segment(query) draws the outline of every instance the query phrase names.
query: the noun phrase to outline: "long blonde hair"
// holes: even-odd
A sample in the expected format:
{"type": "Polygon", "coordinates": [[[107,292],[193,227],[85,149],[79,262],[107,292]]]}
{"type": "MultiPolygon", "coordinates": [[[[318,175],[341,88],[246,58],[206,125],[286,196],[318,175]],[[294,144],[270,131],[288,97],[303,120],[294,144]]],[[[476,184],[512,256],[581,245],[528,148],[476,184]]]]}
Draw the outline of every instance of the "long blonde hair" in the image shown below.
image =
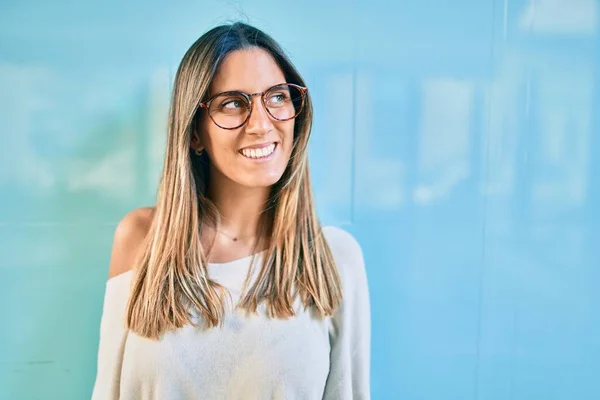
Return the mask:
{"type": "MultiPolygon", "coordinates": [[[[152,223],[137,260],[126,317],[128,329],[144,337],[158,339],[162,333],[192,323],[190,307],[199,312],[208,328],[218,326],[224,321],[226,290],[207,275],[207,250],[201,245],[200,228],[207,221],[220,221],[217,209],[206,196],[208,159],[192,155],[190,141],[199,117],[199,104],[208,93],[210,84],[220,64],[226,55],[235,50],[257,47],[270,53],[284,73],[287,82],[305,86],[301,76],[276,42],[265,33],[249,25],[238,22],[213,28],[198,39],[184,55],[176,74],[170,108],[166,154],[152,223]]],[[[293,304],[297,295],[306,307],[316,307],[322,316],[331,316],[341,304],[342,292],[340,277],[316,214],[310,181],[307,154],[307,146],[312,124],[312,105],[308,95],[304,107],[295,122],[293,151],[283,176],[273,187],[263,215],[262,231],[268,234],[265,257],[252,286],[243,294],[238,306],[255,313],[259,304],[265,300],[268,316],[276,318],[288,318],[295,314],[293,304]]]]}

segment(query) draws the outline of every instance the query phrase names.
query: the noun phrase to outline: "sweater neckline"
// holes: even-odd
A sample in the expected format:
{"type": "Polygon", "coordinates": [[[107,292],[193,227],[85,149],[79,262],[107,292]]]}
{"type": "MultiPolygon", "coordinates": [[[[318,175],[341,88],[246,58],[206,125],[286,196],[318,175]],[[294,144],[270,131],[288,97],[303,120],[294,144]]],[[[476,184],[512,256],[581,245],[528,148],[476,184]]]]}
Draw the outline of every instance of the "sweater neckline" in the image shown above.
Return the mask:
{"type": "MultiPolygon", "coordinates": [[[[259,252],[230,261],[221,263],[209,262],[207,267],[210,272],[225,272],[225,270],[230,270],[233,268],[244,266],[247,267],[254,256],[258,261],[262,255],[267,251],[265,250],[259,252]]],[[[114,283],[132,275],[134,269],[130,269],[130,270],[108,279],[107,284],[114,283]]]]}

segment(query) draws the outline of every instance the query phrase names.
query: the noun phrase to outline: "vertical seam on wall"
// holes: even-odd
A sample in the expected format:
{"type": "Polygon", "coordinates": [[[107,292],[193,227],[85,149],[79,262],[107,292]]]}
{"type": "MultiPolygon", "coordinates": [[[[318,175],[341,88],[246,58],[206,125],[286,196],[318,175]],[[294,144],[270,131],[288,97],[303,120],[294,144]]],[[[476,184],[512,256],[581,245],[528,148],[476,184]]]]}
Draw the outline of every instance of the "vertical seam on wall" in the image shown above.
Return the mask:
{"type": "MultiPolygon", "coordinates": [[[[353,33],[354,33],[352,53],[352,106],[351,129],[351,145],[352,147],[350,161],[351,161],[350,180],[350,189],[351,193],[350,204],[350,211],[349,220],[351,226],[355,223],[356,213],[356,163],[357,145],[356,140],[357,122],[357,69],[356,65],[357,63],[359,30],[354,28],[353,33]]],[[[353,22],[352,26],[357,27],[359,26],[356,10],[354,11],[351,18],[353,22]]],[[[355,0],[353,9],[357,10],[358,1],[355,0]]]]}
{"type": "Polygon", "coordinates": [[[356,142],[357,130],[356,126],[357,112],[357,80],[356,55],[353,59],[354,64],[352,68],[352,129],[352,136],[351,143],[352,141],[351,162],[351,182],[350,217],[350,223],[352,226],[355,222],[355,217],[356,181],[356,159],[357,147],[356,142]]]}
{"type": "Polygon", "coordinates": [[[495,53],[496,39],[496,10],[498,1],[503,1],[503,32],[504,38],[506,38],[507,0],[492,0],[492,22],[489,76],[488,78],[487,111],[483,133],[483,138],[485,145],[483,164],[484,171],[483,176],[483,181],[478,185],[482,197],[482,222],[481,235],[482,239],[481,248],[481,261],[479,275],[479,285],[477,319],[477,336],[476,359],[474,382],[474,399],[478,400],[480,374],[482,317],[483,313],[483,297],[485,278],[486,243],[487,229],[487,216],[488,198],[487,187],[489,180],[489,166],[491,134],[491,121],[494,85],[494,74],[496,51],[495,53]]]}

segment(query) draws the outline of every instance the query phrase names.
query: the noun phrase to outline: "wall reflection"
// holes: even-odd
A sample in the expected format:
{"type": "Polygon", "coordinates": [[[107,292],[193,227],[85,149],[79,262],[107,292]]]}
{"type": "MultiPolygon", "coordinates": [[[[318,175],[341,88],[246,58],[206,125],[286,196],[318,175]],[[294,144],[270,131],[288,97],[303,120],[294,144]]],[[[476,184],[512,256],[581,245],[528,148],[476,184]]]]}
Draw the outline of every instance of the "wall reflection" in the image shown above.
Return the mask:
{"type": "Polygon", "coordinates": [[[85,397],[91,391],[100,308],[114,224],[130,209],[152,203],[162,165],[170,90],[175,68],[184,50],[205,28],[229,19],[249,19],[280,39],[306,78],[316,110],[310,156],[317,205],[324,222],[341,225],[355,234],[363,247],[371,286],[373,323],[372,398],[591,399],[600,394],[594,373],[600,365],[600,327],[597,265],[600,215],[595,206],[600,196],[600,120],[598,0],[502,0],[445,2],[441,0],[414,2],[304,2],[291,9],[280,2],[181,2],[177,6],[155,3],[49,4],[32,1],[0,4],[0,271],[0,291],[9,306],[2,314],[11,326],[0,349],[0,397],[31,398],[50,395],[66,399],[85,397]]]}

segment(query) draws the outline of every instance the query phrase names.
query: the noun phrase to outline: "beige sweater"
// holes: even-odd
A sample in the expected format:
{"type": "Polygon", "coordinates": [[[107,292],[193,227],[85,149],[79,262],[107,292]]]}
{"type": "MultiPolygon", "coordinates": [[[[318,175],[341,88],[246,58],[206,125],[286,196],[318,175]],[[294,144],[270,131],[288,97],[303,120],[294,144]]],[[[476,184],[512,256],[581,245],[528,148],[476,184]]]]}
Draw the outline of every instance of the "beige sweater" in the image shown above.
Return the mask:
{"type": "MultiPolygon", "coordinates": [[[[204,329],[188,326],[162,336],[159,341],[148,340],[126,330],[123,321],[132,275],[130,271],[107,281],[101,322],[96,379],[92,396],[92,400],[135,399],[145,400],[230,399],[234,400],[275,399],[301,400],[316,399],[370,399],[370,310],[367,280],[361,249],[353,237],[342,229],[327,227],[324,231],[342,277],[344,296],[343,305],[333,317],[321,318],[316,311],[302,309],[298,299],[297,316],[287,320],[268,319],[260,307],[258,315],[246,316],[241,311],[228,309],[223,328],[204,329]]],[[[209,264],[209,275],[228,289],[234,300],[238,299],[252,258],[248,257],[225,264],[209,264]]]]}

